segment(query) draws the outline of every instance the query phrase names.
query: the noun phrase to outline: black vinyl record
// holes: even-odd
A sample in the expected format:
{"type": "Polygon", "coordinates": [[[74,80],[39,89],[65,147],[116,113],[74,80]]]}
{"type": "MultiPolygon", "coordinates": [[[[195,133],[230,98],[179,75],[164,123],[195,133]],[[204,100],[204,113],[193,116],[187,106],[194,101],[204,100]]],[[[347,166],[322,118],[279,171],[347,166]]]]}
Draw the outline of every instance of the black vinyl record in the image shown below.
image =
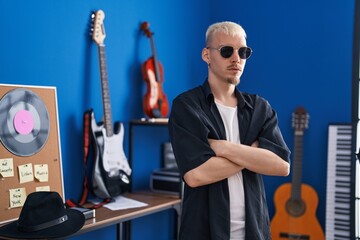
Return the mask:
{"type": "Polygon", "coordinates": [[[23,88],[17,88],[6,93],[0,101],[0,140],[7,149],[14,154],[20,156],[31,156],[38,152],[45,144],[48,138],[50,124],[48,111],[45,105],[42,101],[40,97],[30,90],[23,88]]]}

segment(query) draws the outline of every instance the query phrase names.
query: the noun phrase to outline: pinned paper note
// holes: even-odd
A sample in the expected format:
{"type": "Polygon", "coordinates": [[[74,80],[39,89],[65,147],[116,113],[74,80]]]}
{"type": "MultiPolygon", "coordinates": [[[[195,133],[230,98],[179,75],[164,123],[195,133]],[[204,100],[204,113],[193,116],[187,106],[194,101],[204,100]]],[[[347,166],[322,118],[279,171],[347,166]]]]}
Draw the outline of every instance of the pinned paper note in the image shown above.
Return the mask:
{"type": "Polygon", "coordinates": [[[20,183],[24,183],[34,181],[34,177],[33,173],[32,164],[30,163],[22,165],[20,165],[18,167],[19,173],[20,183]]]}
{"type": "Polygon", "coordinates": [[[15,189],[9,189],[10,195],[10,208],[14,208],[21,207],[24,205],[26,198],[26,192],[25,188],[19,188],[15,189]]]}
{"type": "Polygon", "coordinates": [[[13,177],[14,175],[14,169],[13,162],[13,158],[3,158],[5,159],[0,159],[0,177],[6,178],[7,177],[13,177]]]}
{"type": "Polygon", "coordinates": [[[36,187],[36,192],[43,191],[50,191],[50,186],[39,186],[41,187],[36,187]]]}
{"type": "Polygon", "coordinates": [[[35,178],[40,182],[48,182],[48,165],[46,164],[41,164],[39,165],[34,165],[35,178]]]}
{"type": "MultiPolygon", "coordinates": [[[[123,196],[116,196],[118,197],[114,197],[111,202],[104,205],[104,207],[105,207],[111,210],[120,210],[134,208],[143,207],[148,205],[149,204],[145,203],[129,198],[127,198],[123,196]]],[[[101,202],[99,201],[95,200],[89,200],[95,204],[97,204],[101,202]]]]}

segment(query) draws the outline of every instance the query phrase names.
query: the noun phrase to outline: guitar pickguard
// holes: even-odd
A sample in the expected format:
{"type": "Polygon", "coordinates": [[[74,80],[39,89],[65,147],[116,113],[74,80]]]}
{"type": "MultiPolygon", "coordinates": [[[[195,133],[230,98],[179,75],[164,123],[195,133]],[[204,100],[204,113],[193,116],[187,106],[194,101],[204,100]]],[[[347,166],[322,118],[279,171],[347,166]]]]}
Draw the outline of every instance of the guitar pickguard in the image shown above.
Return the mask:
{"type": "Polygon", "coordinates": [[[130,175],[131,174],[131,170],[128,163],[127,158],[126,159],[123,149],[124,126],[121,123],[120,132],[117,134],[112,135],[114,136],[108,137],[106,135],[106,130],[102,129],[103,134],[104,138],[103,159],[104,169],[110,173],[115,170],[123,170],[126,174],[130,175]]]}
{"type": "Polygon", "coordinates": [[[101,125],[97,125],[93,112],[92,114],[91,128],[93,129],[93,134],[96,141],[97,146],[99,150],[97,154],[100,154],[105,171],[109,173],[109,177],[110,176],[116,175],[119,170],[124,171],[127,175],[131,175],[131,168],[130,168],[126,157],[123,148],[124,128],[122,123],[116,123],[120,125],[119,127],[119,132],[112,135],[114,136],[106,137],[106,129],[101,125]]]}

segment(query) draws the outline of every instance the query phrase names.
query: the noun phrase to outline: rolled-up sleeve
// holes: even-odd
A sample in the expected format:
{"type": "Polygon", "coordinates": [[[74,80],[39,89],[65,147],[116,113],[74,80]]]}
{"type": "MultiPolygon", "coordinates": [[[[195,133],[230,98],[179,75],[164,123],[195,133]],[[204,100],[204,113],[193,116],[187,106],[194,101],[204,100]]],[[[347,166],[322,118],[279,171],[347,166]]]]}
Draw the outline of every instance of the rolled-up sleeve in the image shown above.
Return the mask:
{"type": "Polygon", "coordinates": [[[283,138],[280,130],[278,126],[278,120],[276,112],[265,99],[259,98],[259,102],[262,106],[255,107],[254,118],[260,117],[263,118],[261,115],[265,114],[265,121],[261,128],[258,138],[259,143],[259,147],[269,150],[273,152],[286,161],[290,163],[290,151],[287,146],[283,138]],[[259,110],[263,109],[264,112],[260,113],[259,110]]]}
{"type": "Polygon", "coordinates": [[[176,161],[181,174],[183,175],[190,170],[200,165],[206,161],[211,157],[215,155],[208,142],[208,139],[210,131],[208,124],[205,119],[201,115],[201,111],[197,111],[197,107],[183,96],[177,98],[173,101],[171,114],[170,114],[168,127],[169,129],[170,137],[176,161]]]}

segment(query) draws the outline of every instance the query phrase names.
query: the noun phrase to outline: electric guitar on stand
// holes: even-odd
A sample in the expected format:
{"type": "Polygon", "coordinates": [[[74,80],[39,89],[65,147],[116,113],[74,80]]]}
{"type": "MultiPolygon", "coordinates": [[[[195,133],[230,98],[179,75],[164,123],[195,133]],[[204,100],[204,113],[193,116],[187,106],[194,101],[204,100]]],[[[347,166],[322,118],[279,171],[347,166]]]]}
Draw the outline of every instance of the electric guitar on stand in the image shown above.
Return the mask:
{"type": "Polygon", "coordinates": [[[309,115],[303,107],[299,107],[293,114],[293,125],[295,138],[294,147],[294,156],[292,174],[292,183],[286,183],[280,186],[276,191],[274,196],[274,200],[276,211],[271,223],[272,240],[298,239],[307,240],[321,240],[325,239],[323,230],[316,217],[316,211],[318,203],[318,197],[316,192],[310,185],[302,183],[302,172],[303,140],[304,130],[308,128],[308,123],[309,115]]]}
{"type": "Polygon", "coordinates": [[[99,10],[92,15],[93,27],[92,38],[98,46],[99,61],[100,67],[102,94],[104,117],[104,123],[98,124],[97,123],[94,116],[94,112],[91,112],[91,131],[96,144],[92,181],[92,188],[95,195],[101,198],[110,198],[119,195],[125,191],[127,191],[130,181],[131,170],[123,149],[124,127],[122,123],[116,122],[113,128],[110,99],[109,87],[106,66],[104,38],[105,40],[105,30],[103,22],[105,15],[102,10],[99,10]]]}

